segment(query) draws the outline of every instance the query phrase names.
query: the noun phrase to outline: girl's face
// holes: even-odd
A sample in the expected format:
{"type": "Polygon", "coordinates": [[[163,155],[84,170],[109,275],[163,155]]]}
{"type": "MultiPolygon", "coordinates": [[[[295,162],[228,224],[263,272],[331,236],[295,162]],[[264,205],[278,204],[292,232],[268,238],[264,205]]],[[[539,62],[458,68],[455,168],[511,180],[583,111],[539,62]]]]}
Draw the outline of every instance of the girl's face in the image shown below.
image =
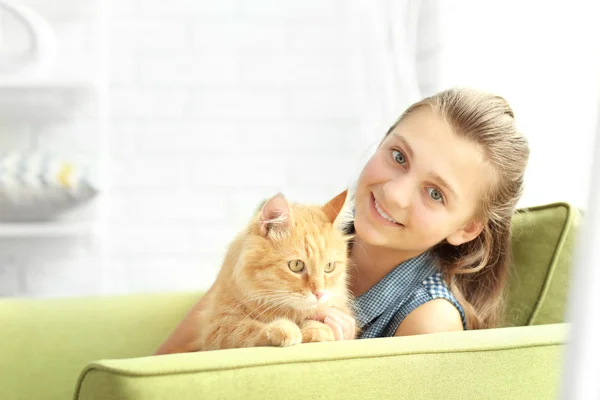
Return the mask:
{"type": "Polygon", "coordinates": [[[371,245],[418,254],[430,248],[446,238],[453,246],[473,240],[483,229],[483,222],[476,217],[479,203],[486,189],[496,178],[496,172],[485,160],[483,149],[477,144],[455,135],[447,123],[426,106],[406,116],[384,140],[362,171],[357,184],[356,197],[355,229],[359,238],[371,245]]]}

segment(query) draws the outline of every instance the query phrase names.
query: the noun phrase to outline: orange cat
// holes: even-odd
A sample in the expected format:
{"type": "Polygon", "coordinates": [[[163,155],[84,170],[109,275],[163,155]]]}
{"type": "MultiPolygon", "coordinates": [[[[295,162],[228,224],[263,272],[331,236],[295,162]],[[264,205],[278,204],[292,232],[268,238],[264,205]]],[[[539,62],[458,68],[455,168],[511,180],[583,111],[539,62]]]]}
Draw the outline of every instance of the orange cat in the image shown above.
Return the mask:
{"type": "Polygon", "coordinates": [[[278,194],[265,202],[260,211],[230,245],[220,272],[207,297],[207,303],[199,313],[197,349],[208,350],[256,346],[287,346],[305,342],[327,341],[335,339],[332,330],[325,324],[308,318],[331,306],[350,314],[350,297],[347,287],[347,246],[349,238],[339,227],[340,219],[344,218],[344,214],[340,212],[345,202],[347,192],[343,192],[323,207],[294,204],[289,204],[283,195],[278,194]]]}

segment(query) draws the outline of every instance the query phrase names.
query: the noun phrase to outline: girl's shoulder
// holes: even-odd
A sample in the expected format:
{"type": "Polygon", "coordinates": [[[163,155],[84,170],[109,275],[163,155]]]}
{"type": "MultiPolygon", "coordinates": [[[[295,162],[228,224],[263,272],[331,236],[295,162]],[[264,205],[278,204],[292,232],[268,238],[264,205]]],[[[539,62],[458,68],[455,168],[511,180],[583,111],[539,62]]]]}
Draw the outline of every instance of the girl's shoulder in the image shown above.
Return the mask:
{"type": "Polygon", "coordinates": [[[444,299],[450,302],[458,311],[460,315],[463,326],[463,329],[467,330],[465,313],[462,306],[453,294],[445,281],[441,272],[437,272],[423,281],[422,285],[428,297],[427,301],[438,299],[444,299]]]}
{"type": "MultiPolygon", "coordinates": [[[[394,318],[394,322],[391,329],[387,335],[394,335],[402,322],[406,319],[412,317],[411,313],[419,308],[422,310],[424,305],[432,306],[435,300],[443,299],[449,303],[450,307],[454,307],[458,311],[462,325],[463,330],[467,330],[466,318],[464,310],[462,306],[450,290],[443,277],[441,272],[436,272],[423,280],[415,289],[407,300],[397,312],[394,318]]],[[[425,310],[428,318],[431,318],[432,308],[430,307],[425,310]]],[[[447,305],[443,304],[441,309],[447,312],[447,305]]],[[[440,306],[435,308],[439,310],[440,306]]]]}
{"type": "MultiPolygon", "coordinates": [[[[445,283],[433,257],[428,252],[404,262],[393,270],[367,292],[356,299],[357,312],[356,316],[358,324],[363,330],[361,338],[393,336],[402,322],[413,311],[425,304],[440,304],[432,300],[444,299],[458,310],[463,327],[466,331],[466,320],[463,308],[445,283]]],[[[442,308],[447,311],[447,304],[442,302],[442,308]]]]}

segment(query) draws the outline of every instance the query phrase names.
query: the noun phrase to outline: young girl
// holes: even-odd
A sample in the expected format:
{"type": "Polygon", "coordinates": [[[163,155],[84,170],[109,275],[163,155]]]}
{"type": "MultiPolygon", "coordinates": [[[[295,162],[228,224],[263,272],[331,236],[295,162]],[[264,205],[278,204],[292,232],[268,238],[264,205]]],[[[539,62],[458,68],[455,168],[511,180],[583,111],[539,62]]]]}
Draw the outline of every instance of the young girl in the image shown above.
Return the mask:
{"type": "MultiPolygon", "coordinates": [[[[363,169],[356,184],[354,224],[349,228],[356,233],[349,252],[353,267],[349,269],[351,290],[356,298],[357,311],[356,319],[333,308],[315,317],[333,329],[336,340],[353,339],[356,324],[361,328],[360,338],[412,335],[438,332],[497,327],[502,321],[504,290],[509,270],[511,218],[523,190],[523,178],[529,155],[528,143],[516,127],[512,109],[502,97],[470,89],[449,89],[410,106],[386,134],[375,153],[363,169]]],[[[162,354],[195,350],[191,344],[194,338],[194,314],[203,306],[200,300],[155,354],[162,354]]]]}

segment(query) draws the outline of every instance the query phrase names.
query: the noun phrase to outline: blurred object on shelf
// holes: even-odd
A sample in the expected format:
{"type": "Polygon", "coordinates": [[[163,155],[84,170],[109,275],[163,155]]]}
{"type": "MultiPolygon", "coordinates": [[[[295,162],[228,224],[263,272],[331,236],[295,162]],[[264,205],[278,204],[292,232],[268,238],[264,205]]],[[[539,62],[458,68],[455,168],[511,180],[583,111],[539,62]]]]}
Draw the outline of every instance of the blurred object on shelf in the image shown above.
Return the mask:
{"type": "Polygon", "coordinates": [[[99,192],[93,175],[88,167],[70,162],[65,159],[48,154],[34,153],[9,152],[0,155],[0,221],[42,221],[54,219],[63,213],[91,200],[99,192]]]}

